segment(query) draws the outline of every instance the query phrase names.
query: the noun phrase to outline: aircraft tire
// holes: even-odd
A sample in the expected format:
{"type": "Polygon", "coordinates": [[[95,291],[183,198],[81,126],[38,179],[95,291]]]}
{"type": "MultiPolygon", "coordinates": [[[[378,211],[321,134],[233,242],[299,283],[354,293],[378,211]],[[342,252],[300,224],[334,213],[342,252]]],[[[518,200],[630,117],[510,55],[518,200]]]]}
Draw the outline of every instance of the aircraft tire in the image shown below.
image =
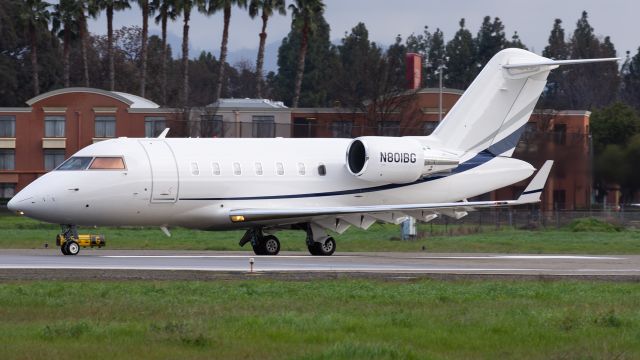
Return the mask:
{"type": "Polygon", "coordinates": [[[336,248],[336,244],[335,240],[331,237],[327,237],[323,242],[314,242],[313,245],[308,246],[309,251],[311,255],[318,256],[329,256],[334,253],[336,248]]]}
{"type": "Polygon", "coordinates": [[[261,240],[263,251],[264,249],[264,255],[276,255],[279,253],[280,249],[280,243],[278,239],[273,235],[267,235],[261,240]]]}
{"type": "Polygon", "coordinates": [[[80,250],[80,246],[79,245],[76,241],[72,240],[65,243],[68,255],[76,255],[78,254],[80,250]]]}
{"type": "Polygon", "coordinates": [[[67,248],[67,243],[65,242],[64,244],[60,246],[60,249],[63,255],[69,255],[67,248]]]}

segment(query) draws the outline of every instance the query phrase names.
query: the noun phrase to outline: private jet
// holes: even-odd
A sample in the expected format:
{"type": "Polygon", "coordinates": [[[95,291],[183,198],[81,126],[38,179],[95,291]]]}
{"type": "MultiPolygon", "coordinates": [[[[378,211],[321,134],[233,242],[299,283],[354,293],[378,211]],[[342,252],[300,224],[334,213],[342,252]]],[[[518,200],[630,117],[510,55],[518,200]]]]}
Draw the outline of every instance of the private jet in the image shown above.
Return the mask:
{"type": "Polygon", "coordinates": [[[12,198],[8,205],[9,209],[39,220],[62,225],[62,254],[75,256],[79,251],[77,226],[155,226],[169,236],[171,226],[207,230],[247,230],[239,245],[250,243],[256,255],[277,255],[281,244],[274,234],[283,229],[304,230],[309,254],[324,256],[333,254],[337,247],[332,233],[341,234],[351,226],[366,229],[377,221],[398,223],[411,216],[421,221],[429,221],[439,216],[459,218],[476,209],[509,206],[539,202],[543,187],[552,165],[552,160],[545,163],[518,199],[505,201],[469,201],[465,200],[515,183],[530,177],[536,171],[530,164],[511,157],[527,122],[545,86],[549,71],[563,65],[618,60],[614,59],[552,60],[521,49],[504,49],[493,57],[430,136],[392,137],[363,136],[354,139],[234,138],[166,138],[168,128],[157,138],[118,138],[93,144],[80,150],[54,170],[35,180],[12,198]]]}

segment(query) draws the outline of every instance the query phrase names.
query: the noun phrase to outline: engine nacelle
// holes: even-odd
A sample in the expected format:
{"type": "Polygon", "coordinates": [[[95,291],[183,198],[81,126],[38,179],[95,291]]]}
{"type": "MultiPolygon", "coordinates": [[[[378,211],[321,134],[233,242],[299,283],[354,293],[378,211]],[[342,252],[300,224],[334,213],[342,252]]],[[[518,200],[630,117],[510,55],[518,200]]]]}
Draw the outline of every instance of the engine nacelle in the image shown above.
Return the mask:
{"type": "Polygon", "coordinates": [[[417,180],[426,175],[452,169],[458,166],[459,161],[447,153],[433,150],[423,145],[416,138],[394,137],[361,137],[353,140],[347,150],[346,158],[348,171],[353,175],[367,181],[395,183],[409,183],[417,180]]]}

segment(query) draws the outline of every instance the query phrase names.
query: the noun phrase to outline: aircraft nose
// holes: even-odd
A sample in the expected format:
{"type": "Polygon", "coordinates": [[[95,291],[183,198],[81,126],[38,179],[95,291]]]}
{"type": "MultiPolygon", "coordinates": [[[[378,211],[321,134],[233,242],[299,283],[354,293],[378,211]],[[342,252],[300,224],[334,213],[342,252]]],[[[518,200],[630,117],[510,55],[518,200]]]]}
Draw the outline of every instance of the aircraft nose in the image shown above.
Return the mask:
{"type": "Polygon", "coordinates": [[[20,192],[12,198],[7,204],[8,209],[14,212],[19,212],[24,213],[34,209],[36,203],[34,196],[20,196],[20,192]]]}

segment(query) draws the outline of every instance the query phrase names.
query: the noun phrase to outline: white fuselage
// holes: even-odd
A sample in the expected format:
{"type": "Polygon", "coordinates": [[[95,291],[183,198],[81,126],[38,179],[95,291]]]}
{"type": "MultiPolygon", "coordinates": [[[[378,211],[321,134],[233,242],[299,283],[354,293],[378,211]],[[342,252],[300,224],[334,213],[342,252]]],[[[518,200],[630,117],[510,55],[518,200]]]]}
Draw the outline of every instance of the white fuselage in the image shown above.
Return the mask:
{"type": "Polygon", "coordinates": [[[462,158],[459,167],[452,172],[440,174],[408,184],[394,184],[366,181],[356,177],[347,171],[345,156],[350,139],[150,139],[119,138],[93,144],[79,151],[74,156],[122,156],[126,165],[124,170],[58,170],[47,173],[29,185],[12,199],[10,208],[24,212],[27,216],[52,223],[83,225],[112,225],[179,226],[213,230],[251,227],[251,223],[231,223],[228,212],[233,209],[316,207],[451,202],[479,195],[514,183],[529,177],[534,171],[533,166],[517,159],[470,154],[462,158]],[[320,166],[325,167],[325,175],[320,174],[320,166]]]}

